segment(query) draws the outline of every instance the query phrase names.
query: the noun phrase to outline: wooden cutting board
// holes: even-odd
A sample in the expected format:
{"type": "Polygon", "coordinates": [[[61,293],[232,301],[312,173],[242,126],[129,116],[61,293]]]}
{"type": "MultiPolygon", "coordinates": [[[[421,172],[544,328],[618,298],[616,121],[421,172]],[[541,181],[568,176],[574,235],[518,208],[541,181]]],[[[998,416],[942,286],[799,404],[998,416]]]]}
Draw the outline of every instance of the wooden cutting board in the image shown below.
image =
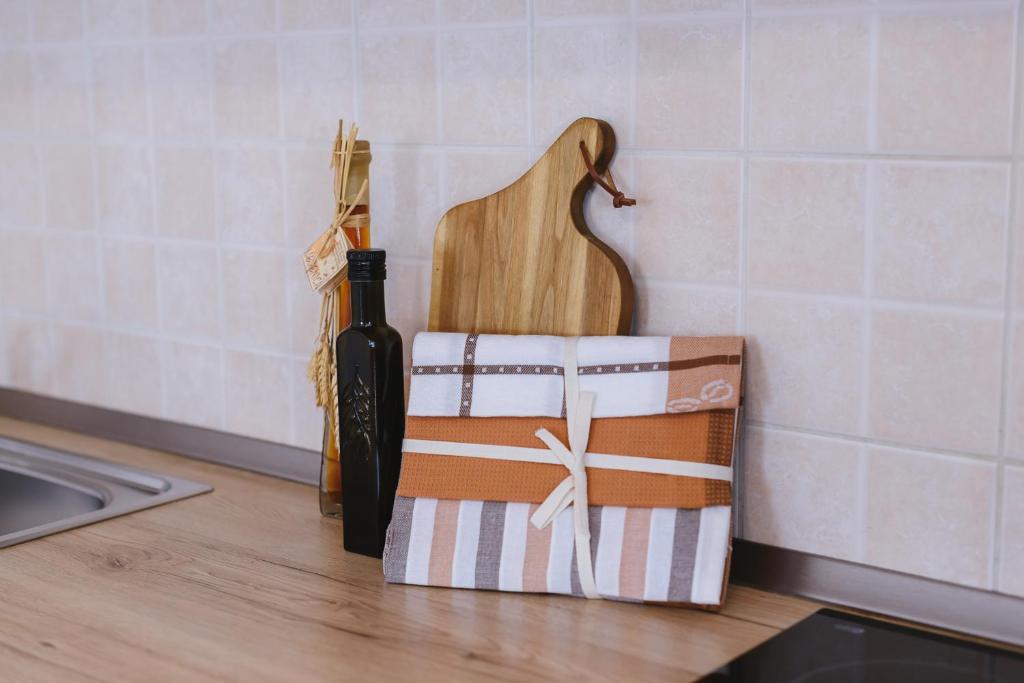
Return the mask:
{"type": "Polygon", "coordinates": [[[583,217],[582,202],[595,183],[589,175],[579,147],[581,140],[587,144],[598,172],[603,172],[615,150],[614,132],[608,123],[588,117],[576,120],[523,176],[507,187],[491,195],[453,207],[442,217],[435,234],[428,330],[516,334],[595,335],[629,334],[632,320],[634,291],[629,271],[617,253],[593,235],[583,217]]]}

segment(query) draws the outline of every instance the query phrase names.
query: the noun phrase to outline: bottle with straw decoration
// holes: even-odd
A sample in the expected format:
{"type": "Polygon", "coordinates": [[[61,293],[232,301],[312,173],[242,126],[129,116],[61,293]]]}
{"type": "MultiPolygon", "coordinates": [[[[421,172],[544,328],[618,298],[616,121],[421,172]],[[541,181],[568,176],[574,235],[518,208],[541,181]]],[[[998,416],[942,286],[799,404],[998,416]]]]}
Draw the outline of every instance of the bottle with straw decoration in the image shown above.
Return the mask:
{"type": "Polygon", "coordinates": [[[324,516],[341,517],[341,476],[338,422],[338,398],[335,344],[338,333],[349,325],[351,313],[346,253],[349,248],[365,249],[370,247],[369,181],[370,146],[368,141],[356,139],[358,128],[353,124],[346,135],[340,120],[332,151],[330,167],[333,171],[334,217],[330,225],[305,252],[303,260],[312,288],[322,295],[317,341],[308,368],[308,375],[315,388],[316,404],[324,410],[324,427],[319,495],[320,510],[324,516]]]}

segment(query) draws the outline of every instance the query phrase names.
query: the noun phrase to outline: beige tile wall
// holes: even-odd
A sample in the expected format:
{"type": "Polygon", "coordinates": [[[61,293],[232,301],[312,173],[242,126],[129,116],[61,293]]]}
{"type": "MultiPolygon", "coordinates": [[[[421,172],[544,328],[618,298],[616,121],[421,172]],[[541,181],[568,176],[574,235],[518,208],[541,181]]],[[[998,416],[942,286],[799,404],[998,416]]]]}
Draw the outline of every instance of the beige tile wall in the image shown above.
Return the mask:
{"type": "Polygon", "coordinates": [[[593,226],[630,264],[638,285],[637,332],[647,334],[746,334],[749,340],[748,424],[743,464],[741,534],[750,539],[1024,596],[1024,238],[1019,2],[1004,0],[3,0],[0,11],[0,384],[318,449],[321,423],[303,373],[319,310],[299,264],[299,254],[331,217],[327,152],[337,116],[357,120],[373,146],[374,240],[390,250],[389,311],[408,341],[424,325],[433,227],[445,207],[492,191],[517,177],[574,117],[590,114],[612,122],[620,142],[615,176],[640,204],[617,212],[599,195],[586,208],[593,226]]]}

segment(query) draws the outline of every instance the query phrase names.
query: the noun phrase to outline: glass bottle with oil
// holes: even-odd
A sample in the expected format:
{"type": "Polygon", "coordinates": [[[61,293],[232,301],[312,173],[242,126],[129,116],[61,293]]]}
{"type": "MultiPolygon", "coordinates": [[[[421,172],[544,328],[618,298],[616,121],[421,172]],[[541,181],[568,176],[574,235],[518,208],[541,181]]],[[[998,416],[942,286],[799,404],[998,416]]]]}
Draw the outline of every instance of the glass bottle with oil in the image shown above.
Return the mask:
{"type": "Polygon", "coordinates": [[[339,405],[344,546],[346,550],[375,557],[382,557],[387,528],[390,521],[400,473],[402,442],[404,434],[404,379],[401,335],[386,321],[384,290],[386,276],[385,251],[380,249],[348,251],[348,274],[351,298],[351,323],[336,339],[339,405]]]}
{"type": "MultiPolygon", "coordinates": [[[[338,443],[337,416],[330,411],[325,412],[320,483],[320,509],[323,516],[340,517],[342,512],[341,495],[341,470],[338,443]]],[[[370,248],[370,192],[367,184],[367,190],[341,227],[352,244],[357,249],[370,248]]],[[[354,147],[344,201],[347,207],[353,202],[364,180],[368,180],[370,163],[372,159],[369,140],[357,140],[354,147]]],[[[334,318],[337,322],[336,329],[339,333],[349,325],[351,318],[349,281],[345,279],[339,285],[334,299],[337,307],[334,318]]],[[[340,182],[340,177],[336,177],[336,184],[340,182]]],[[[336,191],[340,195],[340,183],[336,191]]]]}

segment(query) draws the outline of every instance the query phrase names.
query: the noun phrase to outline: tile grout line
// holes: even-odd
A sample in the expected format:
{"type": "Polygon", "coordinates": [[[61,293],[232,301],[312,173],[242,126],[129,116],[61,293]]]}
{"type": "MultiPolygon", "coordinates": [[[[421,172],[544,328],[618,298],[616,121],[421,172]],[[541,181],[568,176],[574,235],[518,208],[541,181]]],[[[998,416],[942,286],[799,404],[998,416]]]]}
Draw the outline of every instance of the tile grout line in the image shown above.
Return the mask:
{"type": "MultiPolygon", "coordinates": [[[[1014,3],[1010,0],[963,0],[959,2],[934,2],[893,4],[882,7],[856,4],[822,7],[766,8],[752,10],[752,17],[787,18],[866,15],[872,12],[887,14],[938,14],[965,10],[983,13],[989,11],[1010,8],[1014,3]]],[[[638,10],[632,20],[639,25],[700,21],[729,21],[745,15],[742,10],[684,10],[659,12],[638,10]]],[[[583,15],[544,18],[534,22],[539,25],[553,28],[621,25],[622,15],[609,14],[591,17],[583,15]]],[[[118,37],[106,36],[94,41],[98,45],[117,45],[149,43],[163,44],[189,42],[199,37],[199,33],[183,33],[174,35],[150,35],[143,37],[118,37]]],[[[521,27],[525,22],[521,20],[496,20],[475,22],[453,22],[445,24],[446,29],[459,32],[470,32],[482,29],[521,27]]],[[[214,39],[230,41],[272,39],[278,35],[277,31],[242,30],[238,31],[223,31],[206,35],[214,39]]],[[[379,25],[364,28],[367,33],[420,34],[431,32],[433,26],[393,26],[379,25]]],[[[302,37],[340,36],[350,29],[342,28],[293,29],[288,29],[287,34],[302,37]]],[[[35,41],[41,47],[65,45],[76,40],[35,41]]]]}
{"type": "MultiPolygon", "coordinates": [[[[49,219],[48,198],[45,179],[45,166],[40,138],[40,116],[39,94],[36,85],[39,81],[37,62],[39,51],[35,44],[35,6],[29,6],[30,33],[27,43],[29,51],[30,69],[30,78],[32,86],[32,121],[33,147],[36,160],[37,171],[41,180],[40,202],[37,208],[40,212],[43,229],[48,230],[49,219]]],[[[56,352],[56,332],[51,307],[53,295],[50,279],[50,268],[49,259],[44,252],[43,267],[43,283],[46,306],[44,328],[48,355],[52,360],[56,352]]],[[[48,393],[52,390],[51,377],[45,376],[42,383],[48,393]]],[[[9,311],[5,311],[5,319],[10,320],[9,311]]],[[[11,368],[7,366],[7,376],[11,376],[11,368]]],[[[98,252],[98,238],[93,248],[98,252]]],[[[37,378],[33,378],[33,385],[37,378]]],[[[5,366],[10,364],[6,361],[5,366]]]]}
{"type": "MultiPolygon", "coordinates": [[[[629,76],[626,114],[627,120],[627,133],[629,145],[634,145],[637,139],[637,120],[636,116],[637,85],[639,73],[639,61],[638,54],[639,48],[637,24],[637,0],[629,0],[629,22],[628,29],[629,51],[627,72],[629,76]]],[[[618,139],[616,145],[616,152],[618,155],[618,139]]]]}
{"type": "MultiPolygon", "coordinates": [[[[628,73],[630,77],[629,96],[629,104],[627,112],[629,131],[629,144],[634,145],[637,139],[637,93],[639,77],[639,37],[636,20],[638,0],[631,0],[630,9],[630,61],[628,73]]],[[[628,237],[625,243],[628,252],[624,260],[630,273],[635,269],[636,260],[635,256],[637,221],[637,213],[634,208],[629,214],[627,220],[628,237]]],[[[628,163],[628,178],[634,189],[629,196],[635,197],[638,190],[637,180],[638,174],[636,159],[633,154],[626,152],[628,163]]],[[[636,288],[634,284],[633,318],[629,334],[636,334],[639,323],[637,314],[639,307],[636,300],[636,288]]],[[[623,151],[616,140],[616,157],[620,158],[623,151]]]]}
{"type": "MultiPolygon", "coordinates": [[[[618,151],[631,153],[641,157],[711,158],[715,159],[748,157],[778,161],[803,161],[827,164],[855,161],[882,161],[897,164],[934,166],[947,164],[961,166],[1005,166],[1014,161],[1013,155],[967,155],[920,153],[910,151],[886,153],[864,152],[798,150],[729,147],[715,148],[678,148],[649,146],[617,145],[618,151]]],[[[253,149],[251,148],[309,150],[319,148],[304,137],[233,137],[209,142],[200,138],[166,136],[163,142],[192,148],[208,145],[218,149],[253,149]]],[[[433,143],[391,141],[385,140],[377,143],[379,148],[428,151],[441,150],[476,152],[536,152],[535,146],[517,144],[433,143]]],[[[97,143],[130,147],[145,147],[149,141],[145,135],[98,133],[94,137],[97,143]]],[[[51,134],[39,137],[39,143],[81,143],[81,137],[51,134]]],[[[0,142],[17,142],[24,139],[17,134],[0,132],[0,142]]],[[[201,42],[193,39],[191,43],[201,42]]]]}
{"type": "Polygon", "coordinates": [[[81,0],[82,42],[81,48],[84,53],[84,62],[87,74],[88,125],[90,133],[90,147],[92,155],[94,223],[97,237],[96,242],[98,285],[100,305],[100,312],[98,328],[101,335],[101,353],[104,357],[101,362],[104,382],[108,381],[108,370],[105,356],[108,344],[106,332],[109,324],[109,313],[107,304],[105,254],[105,249],[109,236],[102,222],[101,193],[101,179],[99,158],[100,152],[100,145],[97,141],[98,126],[95,111],[95,70],[93,66],[93,36],[87,25],[88,8],[86,1],[81,0]]]}
{"type": "Polygon", "coordinates": [[[747,419],[746,426],[751,426],[826,440],[838,441],[853,444],[860,444],[864,446],[904,451],[929,456],[936,456],[992,464],[996,464],[997,456],[990,454],[944,449],[872,437],[867,437],[850,433],[842,433],[779,423],[757,419],[747,419]]]}
{"type": "MultiPolygon", "coordinates": [[[[914,312],[954,314],[970,317],[994,319],[1003,315],[1002,307],[973,306],[932,301],[892,298],[855,296],[763,287],[751,287],[751,292],[760,295],[766,295],[789,300],[854,306],[867,304],[872,310],[898,310],[914,312]]],[[[681,282],[679,286],[688,286],[692,283],[681,282]]]]}
{"type": "Polygon", "coordinates": [[[880,35],[881,27],[880,15],[877,7],[873,7],[869,16],[868,59],[867,126],[867,154],[873,157],[878,157],[878,100],[880,49],[880,35]]]}
{"type": "Polygon", "coordinates": [[[534,0],[526,0],[527,42],[527,71],[526,75],[527,85],[527,95],[526,99],[527,113],[527,146],[531,151],[535,143],[534,108],[534,81],[535,59],[534,55],[535,43],[534,8],[534,0]]]}
{"type": "MultiPolygon", "coordinates": [[[[221,223],[222,201],[219,191],[218,170],[220,160],[214,145],[216,138],[216,64],[215,39],[208,34],[203,39],[203,47],[207,66],[206,79],[208,124],[206,133],[207,143],[210,147],[214,207],[213,216],[214,240],[216,252],[218,315],[218,334],[217,345],[220,360],[219,405],[219,428],[229,431],[227,416],[228,385],[227,350],[225,343],[225,325],[226,301],[223,282],[225,273],[221,223]]],[[[208,33],[213,23],[212,0],[205,0],[205,18],[208,33]]]]}
{"type": "MultiPolygon", "coordinates": [[[[148,332],[137,327],[121,325],[103,325],[84,319],[68,318],[66,324],[85,329],[98,333],[103,333],[107,332],[132,336],[153,341],[165,341],[169,343],[200,347],[210,350],[215,350],[219,348],[218,344],[206,338],[199,338],[176,334],[160,335],[154,332],[148,332]]],[[[294,352],[279,351],[269,347],[249,346],[242,344],[232,344],[223,347],[231,351],[267,357],[279,360],[300,361],[308,361],[307,356],[294,352]]],[[[44,315],[34,315],[27,313],[10,314],[5,314],[4,318],[15,318],[26,321],[45,322],[49,319],[44,315]]]]}
{"type": "MultiPolygon", "coordinates": [[[[823,7],[764,8],[752,10],[753,16],[786,18],[865,15],[876,11],[888,14],[940,14],[968,10],[983,12],[1013,7],[1013,0],[962,0],[957,2],[936,2],[892,4],[881,7],[863,4],[840,5],[823,7]]],[[[636,24],[650,26],[668,23],[710,22],[725,22],[743,16],[743,10],[636,11],[632,19],[636,24]]],[[[554,28],[602,27],[622,25],[622,14],[604,14],[595,16],[579,15],[557,16],[537,19],[536,25],[554,28]]],[[[98,45],[117,45],[147,43],[174,43],[187,42],[198,37],[198,33],[183,33],[174,35],[151,35],[140,38],[109,36],[101,37],[94,42],[98,45]]],[[[499,19],[486,22],[454,22],[444,24],[445,30],[469,33],[480,30],[523,27],[524,20],[510,19],[499,19]]],[[[271,39],[279,33],[275,31],[228,31],[207,34],[216,39],[229,41],[271,39]]],[[[433,31],[433,25],[392,27],[379,25],[365,28],[369,34],[424,34],[433,31]]],[[[350,30],[345,28],[303,29],[288,29],[287,34],[302,37],[339,36],[350,30]]],[[[79,42],[74,40],[59,40],[36,41],[42,48],[79,42]]]]}
{"type": "MultiPolygon", "coordinates": [[[[449,151],[450,145],[444,144],[443,129],[443,118],[444,114],[442,81],[443,76],[440,34],[440,29],[435,44],[435,69],[437,108],[437,125],[435,134],[437,138],[436,152],[433,156],[437,171],[437,187],[435,191],[439,209],[444,205],[448,190],[449,175],[448,171],[449,151]]],[[[435,0],[435,24],[439,26],[441,19],[441,0],[435,0]]],[[[429,286],[428,284],[427,295],[429,301],[429,286]]],[[[396,261],[391,258],[392,264],[396,261]]],[[[428,309],[427,315],[429,315],[429,302],[428,309]]]]}
{"type": "MultiPolygon", "coordinates": [[[[436,194],[439,209],[445,205],[445,198],[449,196],[449,184],[448,164],[450,157],[450,153],[456,146],[443,144],[439,135],[437,145],[431,145],[435,152],[435,160],[437,172],[437,185],[436,194]]],[[[402,146],[390,146],[395,149],[409,149],[421,152],[420,146],[414,144],[408,147],[402,146]]],[[[440,108],[441,96],[440,85],[438,85],[438,102],[440,108]]],[[[438,121],[440,122],[442,114],[438,114],[438,121]]],[[[435,11],[438,11],[438,6],[435,2],[435,11]]],[[[390,147],[385,143],[384,148],[390,147]]]]}
{"type": "Polygon", "coordinates": [[[444,127],[444,120],[445,108],[443,104],[444,91],[443,82],[445,45],[442,39],[441,20],[441,0],[434,0],[434,21],[433,25],[434,37],[434,67],[435,89],[435,111],[436,121],[434,134],[438,144],[443,145],[445,140],[444,127]]]}
{"type": "Polygon", "coordinates": [[[846,5],[825,6],[817,7],[810,5],[806,7],[776,7],[757,9],[754,15],[776,18],[791,18],[828,16],[853,16],[875,12],[885,14],[913,14],[917,15],[955,12],[966,10],[981,11],[1003,9],[1010,7],[1017,0],[955,0],[951,1],[935,0],[912,0],[908,2],[891,2],[884,5],[850,3],[846,5]]]}
{"type": "MultiPolygon", "coordinates": [[[[750,143],[751,68],[752,30],[752,0],[744,0],[741,38],[740,111],[740,146],[743,151],[740,161],[739,216],[737,243],[737,310],[735,324],[739,335],[747,334],[748,301],[749,229],[750,161],[748,150],[750,143]]],[[[742,474],[745,467],[747,441],[741,437],[740,443],[744,448],[739,455],[737,489],[737,506],[735,535],[742,538],[745,530],[744,515],[746,486],[742,474]]],[[[748,415],[746,420],[749,425],[750,420],[748,415]]]]}
{"type": "MultiPolygon", "coordinates": [[[[1013,404],[1010,389],[1010,376],[1017,368],[1011,351],[1015,342],[1013,313],[1015,304],[1015,256],[1017,223],[1019,207],[1018,186],[1019,163],[1010,163],[1008,178],[1008,200],[1004,255],[1003,324],[1002,335],[999,413],[995,488],[991,513],[991,549],[989,569],[989,588],[997,591],[1001,583],[1002,540],[1005,522],[1003,512],[1007,454],[1009,445],[1008,430],[1009,411],[1013,404]]],[[[1015,5],[1011,75],[1010,150],[1014,159],[1019,152],[1020,118],[1024,104],[1022,104],[1021,61],[1024,56],[1024,48],[1021,44],[1022,32],[1022,13],[1018,1],[1015,5]]]]}
{"type": "Polygon", "coordinates": [[[744,335],[747,331],[748,300],[749,288],[749,238],[750,130],[751,92],[750,86],[752,63],[752,0],[744,0],[744,16],[742,24],[741,51],[741,70],[740,85],[741,89],[740,134],[740,190],[737,265],[738,269],[736,282],[739,292],[737,316],[737,332],[744,335]]]}
{"type": "MultiPolygon", "coordinates": [[[[874,270],[873,260],[874,224],[876,213],[876,166],[869,163],[864,167],[865,177],[864,240],[861,314],[862,314],[860,383],[859,418],[859,429],[861,436],[867,438],[870,433],[870,393],[871,381],[873,322],[874,309],[872,305],[873,289],[872,277],[874,270]]],[[[866,552],[867,526],[867,511],[869,496],[869,454],[863,446],[859,451],[858,472],[858,526],[855,555],[862,562],[866,552]]]]}
{"type": "MultiPolygon", "coordinates": [[[[864,198],[863,233],[864,237],[862,275],[862,314],[859,419],[860,434],[866,438],[870,433],[870,398],[874,312],[873,305],[874,243],[877,191],[877,165],[871,161],[864,161],[864,198]]],[[[867,134],[867,151],[873,155],[877,150],[879,51],[879,40],[880,22],[877,8],[872,8],[869,19],[867,134]]],[[[870,456],[867,445],[862,445],[858,451],[857,474],[858,480],[857,527],[854,556],[859,561],[864,561],[867,553],[870,456]]]]}
{"type": "Polygon", "coordinates": [[[362,81],[361,58],[361,42],[359,29],[357,0],[351,0],[350,5],[351,36],[350,45],[350,55],[352,72],[353,94],[353,106],[354,110],[352,120],[360,120],[362,108],[362,81]]]}
{"type": "MultiPolygon", "coordinates": [[[[283,289],[284,317],[288,329],[285,335],[285,346],[290,349],[293,318],[293,308],[288,276],[290,252],[289,230],[290,226],[290,203],[288,199],[289,176],[286,150],[282,146],[277,150],[278,156],[277,160],[282,185],[281,222],[278,228],[283,247],[277,257],[283,264],[281,285],[283,289]]],[[[275,53],[275,73],[277,81],[277,95],[276,99],[278,119],[278,140],[283,142],[286,137],[284,94],[285,81],[283,64],[284,60],[283,46],[285,38],[283,34],[281,15],[283,0],[276,0],[274,4],[274,14],[275,31],[273,42],[275,53]]],[[[289,370],[290,363],[285,363],[288,379],[287,399],[288,409],[287,443],[294,445],[298,431],[296,425],[298,412],[295,400],[295,384],[297,380],[289,370]]]]}
{"type": "MultiPolygon", "coordinates": [[[[774,17],[785,18],[865,15],[875,11],[887,14],[929,14],[962,11],[985,11],[1012,8],[1014,0],[961,0],[957,2],[909,2],[889,4],[881,7],[865,4],[838,5],[823,7],[762,8],[751,11],[754,17],[774,17]]],[[[731,20],[743,16],[744,10],[682,10],[678,11],[637,11],[634,20],[641,24],[656,24],[672,22],[731,20]]],[[[537,24],[550,27],[608,26],[621,24],[622,14],[607,14],[598,16],[576,15],[538,19],[537,24]]],[[[105,36],[94,42],[101,45],[151,42],[166,43],[185,42],[198,37],[197,33],[151,35],[143,37],[105,36]]],[[[447,28],[456,31],[468,31],[523,26],[524,20],[492,20],[475,22],[454,21],[446,24],[447,28]]],[[[211,35],[216,39],[237,40],[272,39],[277,33],[272,30],[223,30],[211,35]]],[[[432,30],[431,26],[404,25],[400,26],[374,25],[365,28],[369,33],[425,33],[432,30]]],[[[346,32],[346,28],[290,28],[286,33],[302,37],[334,36],[346,32]]],[[[35,41],[40,46],[64,45],[75,40],[61,40],[35,41]]]]}
{"type": "MultiPolygon", "coordinates": [[[[147,152],[150,180],[150,217],[152,230],[154,291],[156,300],[157,326],[157,354],[159,386],[159,417],[165,417],[168,407],[167,385],[169,369],[167,363],[165,345],[161,342],[166,327],[165,318],[164,296],[161,277],[163,252],[159,226],[159,195],[157,187],[159,181],[157,156],[158,150],[155,132],[152,96],[152,75],[150,55],[151,51],[148,43],[142,47],[144,105],[146,110],[147,152]]],[[[144,3],[142,7],[144,30],[148,38],[150,24],[149,3],[144,3]]]]}
{"type": "MultiPolygon", "coordinates": [[[[36,14],[37,4],[30,3],[26,3],[28,14],[28,28],[29,34],[25,43],[29,48],[34,50],[35,45],[41,42],[37,40],[37,18],[36,14]]],[[[84,9],[84,5],[79,4],[81,8],[84,9]]]]}

